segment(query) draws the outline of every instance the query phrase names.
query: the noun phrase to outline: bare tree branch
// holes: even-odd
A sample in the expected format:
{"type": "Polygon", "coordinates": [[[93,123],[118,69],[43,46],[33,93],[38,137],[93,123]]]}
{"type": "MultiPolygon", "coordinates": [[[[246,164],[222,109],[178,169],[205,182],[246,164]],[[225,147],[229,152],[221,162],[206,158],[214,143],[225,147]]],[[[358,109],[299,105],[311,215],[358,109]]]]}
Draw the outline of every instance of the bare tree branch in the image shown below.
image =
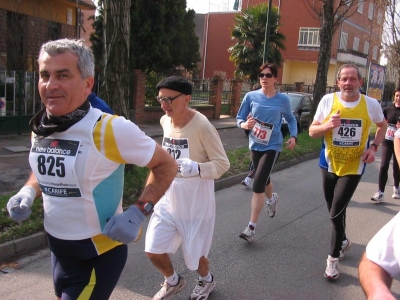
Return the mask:
{"type": "Polygon", "coordinates": [[[320,100],[326,93],[327,77],[331,55],[332,43],[333,37],[336,31],[345,19],[353,15],[356,11],[355,6],[362,4],[366,1],[363,0],[303,0],[303,2],[314,18],[319,21],[321,25],[320,36],[320,49],[318,57],[317,71],[313,96],[313,104],[311,114],[314,115],[320,100]]]}

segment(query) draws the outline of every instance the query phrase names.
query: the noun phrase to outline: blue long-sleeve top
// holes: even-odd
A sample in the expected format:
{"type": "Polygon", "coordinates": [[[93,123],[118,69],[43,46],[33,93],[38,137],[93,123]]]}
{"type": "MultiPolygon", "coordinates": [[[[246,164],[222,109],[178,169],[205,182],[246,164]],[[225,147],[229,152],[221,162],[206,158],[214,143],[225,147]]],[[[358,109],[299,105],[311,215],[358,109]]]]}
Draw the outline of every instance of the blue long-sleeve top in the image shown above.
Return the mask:
{"type": "Polygon", "coordinates": [[[88,96],[88,101],[89,101],[92,107],[97,108],[106,113],[113,114],[114,114],[113,110],[109,107],[105,101],[100,98],[93,92],[88,96]]]}
{"type": "Polygon", "coordinates": [[[297,137],[297,123],[292,111],[289,98],[285,94],[278,93],[273,97],[269,98],[265,96],[261,89],[260,90],[252,91],[247,93],[244,98],[239,109],[237,117],[237,124],[239,128],[241,123],[246,121],[249,114],[258,121],[266,123],[273,124],[273,130],[268,145],[258,143],[249,138],[249,149],[259,151],[274,150],[279,152],[282,150],[283,138],[281,131],[282,115],[288,123],[289,130],[291,136],[297,137]]]}

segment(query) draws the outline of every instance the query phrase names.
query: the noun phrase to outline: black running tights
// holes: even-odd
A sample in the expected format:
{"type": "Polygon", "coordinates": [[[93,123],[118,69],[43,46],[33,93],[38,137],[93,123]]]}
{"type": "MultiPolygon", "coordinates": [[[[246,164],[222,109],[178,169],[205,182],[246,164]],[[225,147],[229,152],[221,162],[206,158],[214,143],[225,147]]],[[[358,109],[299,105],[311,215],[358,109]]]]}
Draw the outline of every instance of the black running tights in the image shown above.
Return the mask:
{"type": "Polygon", "coordinates": [[[382,192],[386,191],[385,190],[385,186],[387,182],[388,176],[388,171],[390,163],[390,161],[393,155],[393,165],[392,163],[393,172],[394,186],[398,187],[399,186],[400,176],[399,166],[397,162],[396,158],[394,154],[394,148],[393,143],[389,144],[387,141],[387,144],[381,146],[381,163],[379,173],[379,190],[382,192]]]}
{"type": "Polygon", "coordinates": [[[331,244],[330,257],[339,257],[339,253],[341,249],[342,241],[346,239],[345,229],[346,217],[346,212],[347,206],[351,199],[356,189],[361,178],[361,175],[352,175],[338,176],[321,168],[322,174],[324,194],[330,216],[332,228],[331,235],[331,244]]]}

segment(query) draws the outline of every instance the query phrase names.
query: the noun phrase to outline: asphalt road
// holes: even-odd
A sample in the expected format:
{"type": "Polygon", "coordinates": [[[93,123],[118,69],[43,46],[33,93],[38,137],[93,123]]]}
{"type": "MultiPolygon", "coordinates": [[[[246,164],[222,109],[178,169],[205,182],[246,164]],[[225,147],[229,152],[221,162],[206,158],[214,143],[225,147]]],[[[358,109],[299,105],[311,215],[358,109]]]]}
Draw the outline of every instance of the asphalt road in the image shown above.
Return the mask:
{"type": "MultiPolygon", "coordinates": [[[[280,198],[276,216],[271,220],[265,212],[261,216],[257,227],[255,242],[251,244],[240,239],[238,235],[244,228],[249,220],[251,191],[239,185],[216,192],[217,215],[213,243],[210,255],[211,269],[217,284],[214,292],[209,299],[251,300],[258,299],[364,299],[357,275],[359,260],[369,240],[381,227],[399,211],[400,201],[391,198],[393,181],[390,175],[385,196],[386,202],[378,204],[373,203],[370,198],[377,188],[378,171],[380,159],[369,165],[349,206],[347,213],[347,233],[353,244],[351,249],[339,266],[340,276],[337,281],[328,281],[323,276],[330,243],[330,224],[326,207],[322,193],[320,172],[315,159],[297,165],[273,174],[273,181],[280,198]]],[[[163,279],[151,264],[144,252],[144,238],[138,242],[130,245],[128,261],[121,278],[113,294],[111,299],[150,299],[158,290],[163,279]]],[[[1,299],[53,299],[51,274],[49,257],[45,256],[19,270],[0,276],[1,299]]],[[[173,257],[175,269],[188,280],[188,286],[172,299],[187,299],[195,284],[196,274],[186,269],[179,250],[173,257]]],[[[397,298],[400,298],[400,284],[397,278],[393,284],[392,290],[397,298]]]]}

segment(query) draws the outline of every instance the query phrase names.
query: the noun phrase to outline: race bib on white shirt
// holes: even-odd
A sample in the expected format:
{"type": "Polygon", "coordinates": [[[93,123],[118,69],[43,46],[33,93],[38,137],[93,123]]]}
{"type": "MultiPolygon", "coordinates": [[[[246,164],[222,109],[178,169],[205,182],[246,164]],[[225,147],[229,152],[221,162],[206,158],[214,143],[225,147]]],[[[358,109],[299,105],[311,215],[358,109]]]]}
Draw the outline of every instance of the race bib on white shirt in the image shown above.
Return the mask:
{"type": "Polygon", "coordinates": [[[256,122],[250,134],[250,137],[254,142],[266,145],[268,145],[274,126],[273,124],[256,122]]]}
{"type": "Polygon", "coordinates": [[[392,141],[394,140],[394,136],[396,131],[397,131],[397,127],[393,124],[388,124],[387,130],[386,132],[385,139],[392,141]]]}
{"type": "MultiPolygon", "coordinates": [[[[187,138],[173,138],[165,137],[163,138],[162,147],[176,160],[182,158],[190,158],[189,155],[189,143],[187,138]]],[[[178,172],[180,175],[181,171],[181,166],[178,162],[178,172]]]]}
{"type": "Polygon", "coordinates": [[[346,147],[352,147],[359,146],[361,142],[362,134],[362,119],[349,119],[341,118],[341,125],[338,127],[333,129],[332,142],[333,146],[346,147]]]}
{"type": "Polygon", "coordinates": [[[35,169],[34,172],[41,189],[44,194],[57,197],[81,197],[82,192],[79,185],[75,171],[75,166],[80,142],[71,140],[53,139],[35,138],[34,142],[31,149],[31,160],[35,169]],[[67,166],[73,166],[68,170],[67,166]]]}
{"type": "Polygon", "coordinates": [[[162,147],[176,160],[182,158],[189,158],[189,143],[187,138],[173,138],[165,137],[163,138],[162,147]]]}

